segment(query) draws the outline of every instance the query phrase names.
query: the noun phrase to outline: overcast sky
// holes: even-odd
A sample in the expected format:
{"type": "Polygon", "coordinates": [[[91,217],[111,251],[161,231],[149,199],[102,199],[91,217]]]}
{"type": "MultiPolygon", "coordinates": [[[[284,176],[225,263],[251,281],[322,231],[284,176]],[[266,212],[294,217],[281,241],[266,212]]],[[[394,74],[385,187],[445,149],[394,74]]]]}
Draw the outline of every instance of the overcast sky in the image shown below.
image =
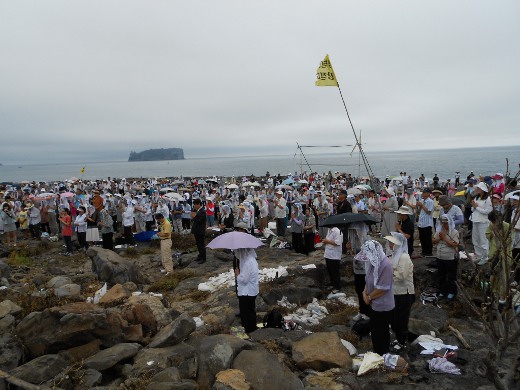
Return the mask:
{"type": "Polygon", "coordinates": [[[241,155],[294,154],[296,142],[309,145],[352,144],[354,140],[337,87],[314,87],[316,68],[328,52],[356,129],[361,131],[366,151],[491,146],[520,144],[520,0],[361,1],[247,0],[225,1],[109,1],[42,1],[4,0],[0,2],[0,163],[125,160],[131,150],[166,147],[183,147],[186,157],[241,155]]]}

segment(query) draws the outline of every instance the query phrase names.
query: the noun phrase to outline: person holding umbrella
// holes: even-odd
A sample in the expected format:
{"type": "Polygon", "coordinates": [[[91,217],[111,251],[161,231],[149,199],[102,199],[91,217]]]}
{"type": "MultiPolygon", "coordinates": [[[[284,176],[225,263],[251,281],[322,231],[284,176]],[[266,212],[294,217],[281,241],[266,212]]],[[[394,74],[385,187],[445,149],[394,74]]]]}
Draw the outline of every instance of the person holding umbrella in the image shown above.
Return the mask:
{"type": "Polygon", "coordinates": [[[208,245],[209,248],[214,249],[220,248],[233,250],[236,261],[236,266],[234,263],[234,271],[236,282],[240,313],[241,322],[245,332],[249,334],[257,329],[256,322],[256,309],[255,305],[256,297],[259,292],[259,278],[257,256],[254,248],[264,245],[261,240],[245,232],[248,227],[242,223],[236,224],[236,231],[222,234],[211,241],[208,245]]]}
{"type": "Polygon", "coordinates": [[[258,264],[256,258],[257,256],[255,250],[251,248],[242,248],[234,250],[234,254],[237,259],[237,266],[235,270],[235,274],[237,285],[237,292],[239,303],[240,316],[242,325],[244,327],[245,333],[249,334],[257,329],[256,322],[256,309],[255,304],[256,298],[259,292],[259,277],[258,264]]]}

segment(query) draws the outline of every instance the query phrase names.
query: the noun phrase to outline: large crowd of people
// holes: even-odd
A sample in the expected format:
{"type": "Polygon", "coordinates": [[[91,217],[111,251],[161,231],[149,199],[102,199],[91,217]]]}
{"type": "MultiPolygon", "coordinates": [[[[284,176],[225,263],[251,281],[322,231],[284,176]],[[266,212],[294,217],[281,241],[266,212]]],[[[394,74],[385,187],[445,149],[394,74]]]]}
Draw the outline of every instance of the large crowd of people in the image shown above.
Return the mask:
{"type": "MultiPolygon", "coordinates": [[[[520,258],[520,226],[518,208],[520,192],[516,180],[497,173],[492,176],[478,176],[471,172],[463,182],[458,171],[453,180],[441,181],[436,174],[430,182],[422,175],[415,180],[403,171],[399,176],[382,180],[371,178],[356,178],[349,174],[302,174],[217,178],[169,178],[85,180],[74,180],[51,182],[26,182],[0,186],[0,230],[8,247],[16,247],[19,240],[61,236],[65,244],[65,256],[100,242],[104,249],[114,249],[114,239],[120,240],[122,248],[136,245],[136,234],[157,230],[156,238],[161,239],[161,255],[165,274],[174,272],[171,257],[172,233],[194,235],[198,251],[197,263],[206,262],[205,236],[209,230],[216,234],[237,229],[254,234],[268,233],[290,242],[294,251],[307,255],[315,249],[315,243],[321,241],[331,282],[331,289],[340,290],[339,263],[347,255],[354,255],[354,275],[361,310],[356,319],[371,318],[374,350],[383,353],[389,350],[388,327],[392,327],[397,337],[393,347],[402,348],[406,342],[408,316],[415,297],[412,260],[422,257],[436,257],[439,273],[439,298],[454,300],[457,294],[456,280],[459,249],[466,241],[474,247],[473,261],[479,266],[485,266],[497,251],[498,228],[512,229],[510,249],[514,262],[520,258]],[[374,218],[375,224],[353,223],[345,227],[325,227],[324,223],[330,215],[361,212],[374,218]],[[413,250],[417,232],[421,250],[413,250]],[[374,238],[385,238],[387,250],[374,238]]],[[[245,284],[238,291],[256,292],[255,287],[248,287],[244,271],[237,273],[238,281],[245,284]]],[[[250,305],[244,297],[240,305],[247,315],[247,327],[252,328],[250,305]]],[[[252,254],[240,253],[244,260],[252,254]]]]}

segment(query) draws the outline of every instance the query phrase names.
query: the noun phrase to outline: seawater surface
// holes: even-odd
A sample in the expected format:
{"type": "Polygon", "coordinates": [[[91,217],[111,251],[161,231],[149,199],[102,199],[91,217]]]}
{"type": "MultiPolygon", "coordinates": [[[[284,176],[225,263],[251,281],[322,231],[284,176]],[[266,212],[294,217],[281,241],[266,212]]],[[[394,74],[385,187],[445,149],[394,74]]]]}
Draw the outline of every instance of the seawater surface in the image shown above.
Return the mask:
{"type": "MultiPolygon", "coordinates": [[[[318,154],[305,153],[306,161],[301,154],[293,155],[192,158],[175,161],[134,162],[120,161],[96,162],[77,162],[54,164],[8,165],[0,167],[0,182],[40,181],[63,180],[73,177],[81,177],[82,166],[86,167],[83,179],[90,180],[94,179],[140,177],[217,176],[263,175],[268,171],[272,174],[280,173],[284,175],[302,170],[320,172],[336,171],[351,173],[355,176],[368,174],[362,162],[360,167],[358,153],[354,152],[352,156],[348,153],[318,154]]],[[[375,175],[380,178],[397,175],[403,171],[415,178],[422,174],[429,178],[438,173],[440,178],[453,178],[456,171],[461,172],[461,178],[465,178],[470,171],[484,175],[492,175],[498,172],[506,173],[506,158],[509,159],[510,172],[514,174],[518,171],[520,160],[520,145],[515,146],[482,148],[437,150],[381,152],[365,151],[367,159],[375,175]]]]}

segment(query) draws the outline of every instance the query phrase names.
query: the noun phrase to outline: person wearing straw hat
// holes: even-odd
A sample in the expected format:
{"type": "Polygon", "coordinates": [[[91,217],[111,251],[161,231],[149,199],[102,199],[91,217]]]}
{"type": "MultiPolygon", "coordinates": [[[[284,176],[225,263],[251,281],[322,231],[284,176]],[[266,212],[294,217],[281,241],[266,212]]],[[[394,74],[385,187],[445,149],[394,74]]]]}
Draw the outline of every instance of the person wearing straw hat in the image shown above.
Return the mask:
{"type": "Polygon", "coordinates": [[[393,292],[395,305],[391,327],[396,337],[395,341],[392,345],[393,350],[399,352],[405,348],[408,340],[408,325],[411,308],[415,300],[415,292],[413,278],[413,272],[414,266],[408,253],[408,246],[406,237],[402,234],[397,232],[391,232],[391,235],[383,237],[387,242],[387,253],[391,253],[389,259],[392,264],[393,270],[393,292]]]}
{"type": "Polygon", "coordinates": [[[487,264],[489,253],[489,243],[485,234],[490,222],[487,215],[494,209],[489,195],[489,187],[483,182],[479,182],[475,187],[475,198],[471,201],[472,213],[470,218],[473,226],[472,231],[472,241],[474,248],[475,256],[474,261],[481,266],[487,264]]]}

